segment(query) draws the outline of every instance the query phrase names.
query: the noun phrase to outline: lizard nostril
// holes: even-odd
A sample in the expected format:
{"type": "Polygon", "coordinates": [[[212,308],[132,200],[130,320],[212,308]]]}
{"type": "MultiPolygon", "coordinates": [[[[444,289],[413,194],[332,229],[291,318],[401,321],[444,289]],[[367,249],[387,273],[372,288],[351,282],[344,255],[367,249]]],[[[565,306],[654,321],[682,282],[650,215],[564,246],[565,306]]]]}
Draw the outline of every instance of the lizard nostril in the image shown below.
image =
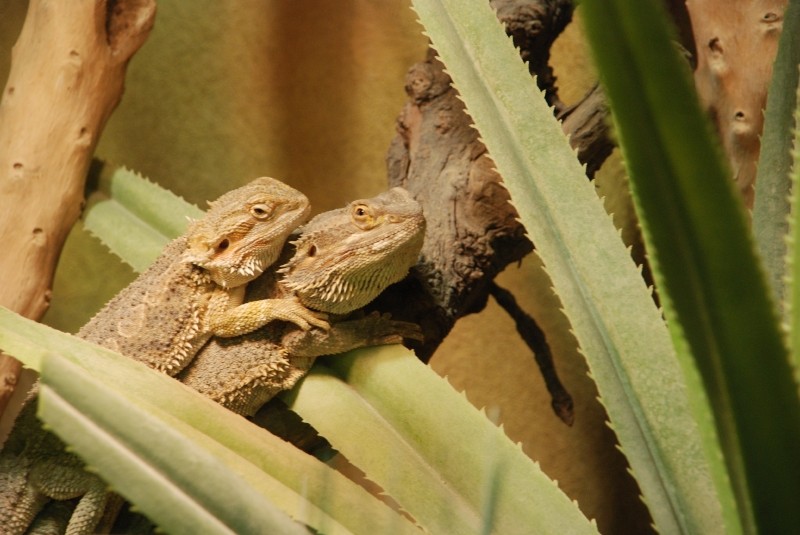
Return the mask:
{"type": "Polygon", "coordinates": [[[312,244],[309,248],[307,252],[307,256],[309,257],[313,257],[315,256],[317,252],[317,248],[316,246],[312,244]]]}
{"type": "Polygon", "coordinates": [[[221,252],[226,250],[229,246],[230,245],[230,241],[226,238],[219,243],[216,248],[217,252],[221,252]]]}

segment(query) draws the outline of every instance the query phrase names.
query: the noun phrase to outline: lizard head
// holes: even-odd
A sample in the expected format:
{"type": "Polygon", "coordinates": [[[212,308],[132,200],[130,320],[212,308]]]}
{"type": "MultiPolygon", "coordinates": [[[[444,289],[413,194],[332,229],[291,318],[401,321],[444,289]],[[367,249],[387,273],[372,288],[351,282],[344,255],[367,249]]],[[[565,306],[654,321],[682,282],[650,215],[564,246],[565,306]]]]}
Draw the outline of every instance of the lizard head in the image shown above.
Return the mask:
{"type": "Polygon", "coordinates": [[[261,272],[277,260],[285,241],[294,230],[308,219],[310,208],[309,202],[305,195],[275,179],[265,177],[257,179],[242,187],[229,192],[209,204],[209,209],[205,217],[193,223],[187,233],[187,247],[183,260],[206,270],[214,282],[223,287],[236,287],[255,279],[261,272]]]}
{"type": "Polygon", "coordinates": [[[282,284],[295,293],[303,304],[310,308],[336,314],[348,313],[367,304],[391,284],[402,279],[417,261],[425,233],[425,222],[421,205],[403,188],[394,188],[373,198],[354,201],[347,207],[318,215],[302,228],[302,235],[295,243],[296,251],[292,259],[279,270],[284,276],[282,284]]]}

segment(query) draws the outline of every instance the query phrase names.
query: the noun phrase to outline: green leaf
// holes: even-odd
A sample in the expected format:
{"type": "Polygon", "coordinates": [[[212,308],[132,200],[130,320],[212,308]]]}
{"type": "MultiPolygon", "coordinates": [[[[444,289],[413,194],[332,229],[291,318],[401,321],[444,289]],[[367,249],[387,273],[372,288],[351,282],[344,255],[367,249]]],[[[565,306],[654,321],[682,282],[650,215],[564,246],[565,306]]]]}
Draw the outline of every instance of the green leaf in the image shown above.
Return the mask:
{"type": "Polygon", "coordinates": [[[727,523],[723,518],[714,478],[724,481],[724,469],[719,462],[714,437],[700,434],[693,411],[697,411],[699,421],[710,418],[703,399],[689,393],[668,332],[647,288],[595,193],[553,115],[487,3],[479,2],[467,9],[457,0],[415,0],[414,4],[438,53],[442,58],[510,192],[514,204],[545,265],[588,362],[613,426],[659,529],[664,533],[684,532],[707,533],[723,532],[727,523]]]}
{"type": "Polygon", "coordinates": [[[652,0],[628,1],[614,0],[606,2],[588,1],[582,3],[586,30],[608,95],[631,178],[632,187],[668,323],[687,370],[696,362],[710,400],[742,523],[749,532],[756,528],[765,534],[794,531],[800,522],[797,498],[800,494],[800,404],[768,288],[755,254],[744,211],[700,107],[685,64],[676,55],[661,4],[652,0]]]}
{"type": "Polygon", "coordinates": [[[790,210],[789,201],[791,186],[789,175],[792,165],[794,114],[796,103],[796,90],[800,76],[798,66],[800,62],[800,2],[791,0],[784,14],[783,25],[768,96],[758,165],[753,213],[753,230],[776,303],[783,303],[787,253],[786,240],[790,210]]]}
{"type": "Polygon", "coordinates": [[[141,272],[155,260],[168,242],[186,231],[189,218],[202,218],[203,211],[134,172],[124,168],[112,168],[106,164],[90,180],[97,183],[97,189],[90,198],[84,216],[84,226],[137,272],[141,272]]]}
{"type": "Polygon", "coordinates": [[[401,346],[386,346],[359,350],[344,355],[328,357],[318,362],[299,387],[283,395],[290,406],[324,435],[334,447],[378,484],[431,533],[597,533],[597,529],[526,454],[448,383],[401,346]]]}
{"type": "MultiPolygon", "coordinates": [[[[97,471],[126,498],[130,500],[154,522],[169,533],[253,533],[265,530],[276,533],[308,533],[305,528],[297,524],[263,497],[257,487],[236,474],[236,469],[225,462],[232,454],[189,426],[152,406],[140,407],[109,386],[66,359],[51,356],[44,359],[42,371],[38,415],[97,471]]],[[[252,465],[248,474],[255,480],[262,474],[252,465]]]]}
{"type": "MultiPolygon", "coordinates": [[[[788,240],[787,257],[786,262],[790,275],[787,282],[786,303],[785,309],[789,326],[789,334],[788,339],[791,350],[790,357],[796,384],[800,384],[800,246],[800,190],[800,147],[795,143],[792,153],[793,163],[790,177],[792,184],[790,228],[790,234],[788,240]]],[[[796,91],[796,101],[794,139],[800,139],[800,96],[800,83],[796,91]]]]}
{"type": "MultiPolygon", "coordinates": [[[[103,443],[110,455],[122,445],[129,451],[136,451],[140,458],[133,461],[140,466],[155,464],[182,483],[182,491],[191,495],[205,490],[190,488],[199,485],[207,487],[200,477],[190,481],[181,473],[185,468],[187,455],[196,447],[198,456],[208,459],[209,453],[228,468],[236,481],[243,480],[256,490],[260,501],[270,502],[294,518],[327,533],[418,533],[417,529],[407,520],[370,495],[362,488],[317,460],[167,376],[153,371],[142,364],[101,347],[26,319],[0,306],[0,349],[38,369],[42,361],[55,354],[80,366],[93,383],[106,384],[106,388],[60,385],[52,406],[57,410],[61,407],[59,396],[92,420],[86,427],[97,427],[114,438],[103,443]],[[165,446],[148,433],[139,432],[140,426],[157,425],[158,420],[193,441],[187,450],[165,446]],[[125,397],[128,403],[116,405],[104,397],[94,397],[104,389],[125,397]],[[112,430],[108,426],[129,428],[112,430]]],[[[82,452],[97,467],[101,476],[112,478],[112,484],[124,494],[129,485],[138,485],[142,476],[138,470],[119,470],[103,465],[93,449],[82,452]]],[[[204,514],[233,519],[247,503],[225,503],[224,496],[218,496],[224,510],[209,505],[204,514]]],[[[158,515],[160,511],[147,509],[148,504],[136,502],[146,514],[158,515]]],[[[45,382],[59,381],[58,377],[50,376],[45,382]]],[[[168,479],[160,479],[166,486],[173,485],[168,479]]],[[[58,425],[57,421],[47,419],[49,425],[58,425]]]]}
{"type": "MultiPolygon", "coordinates": [[[[392,494],[411,499],[409,512],[435,532],[480,532],[484,522],[494,516],[502,531],[526,530],[537,525],[570,532],[597,532],[595,528],[519,448],[515,446],[493,425],[433,372],[410,356],[402,355],[402,367],[414,372],[407,380],[401,375],[392,377],[393,385],[385,391],[395,390],[399,381],[426,392],[420,399],[434,397],[432,403],[454,419],[459,419],[459,438],[430,417],[427,421],[394,419],[391,423],[384,419],[374,422],[371,411],[355,419],[349,409],[344,409],[345,421],[329,419],[330,411],[353,399],[352,391],[333,376],[326,376],[324,368],[315,372],[315,377],[303,391],[302,400],[307,404],[303,413],[310,421],[324,423],[324,429],[337,438],[337,444],[348,445],[345,453],[352,460],[363,460],[350,446],[355,442],[373,460],[378,459],[383,466],[380,470],[367,461],[369,477],[382,483],[390,482],[384,488],[392,494]],[[471,443],[477,432],[485,438],[479,449],[458,448],[461,454],[452,455],[452,443],[446,443],[438,456],[440,461],[451,460],[446,466],[429,462],[434,453],[430,444],[398,444],[396,438],[401,434],[393,425],[402,427],[407,436],[409,423],[413,425],[412,434],[422,438],[436,430],[439,444],[452,439],[471,443]],[[458,482],[458,492],[444,486],[438,468],[448,468],[448,480],[458,482]],[[545,504],[545,509],[531,507],[532,503],[545,504]],[[417,456],[423,450],[428,459],[417,456]]],[[[386,379],[387,373],[378,371],[382,364],[391,373],[397,372],[396,357],[388,360],[364,351],[362,358],[374,372],[374,377],[386,379]]],[[[296,480],[297,464],[285,462],[287,479],[296,480]]],[[[113,224],[95,227],[102,237],[114,229],[113,224]]],[[[20,337],[22,343],[35,333],[32,327],[20,337]]],[[[402,532],[401,526],[390,526],[380,532],[402,532]]],[[[139,252],[130,248],[122,250],[122,255],[135,256],[139,252]]],[[[125,195],[129,202],[140,194],[142,188],[134,188],[134,195],[125,195]]],[[[126,180],[135,184],[144,180],[135,176],[125,176],[126,180]]],[[[97,221],[101,221],[114,212],[96,214],[97,221]]],[[[359,510],[361,505],[351,504],[345,510],[359,510]]],[[[365,403],[358,399],[355,403],[362,409],[365,403]]],[[[48,349],[42,348],[31,354],[36,355],[48,349]]]]}

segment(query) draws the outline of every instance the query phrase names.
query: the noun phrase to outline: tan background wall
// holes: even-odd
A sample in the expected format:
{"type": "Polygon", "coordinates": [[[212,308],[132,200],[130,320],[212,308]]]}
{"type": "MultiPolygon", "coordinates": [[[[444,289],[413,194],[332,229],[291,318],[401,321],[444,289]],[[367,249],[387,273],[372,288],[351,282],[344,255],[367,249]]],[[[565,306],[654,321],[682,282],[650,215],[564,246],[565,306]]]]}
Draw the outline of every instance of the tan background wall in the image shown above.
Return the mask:
{"type": "MultiPolygon", "coordinates": [[[[154,31],[128,70],[126,95],[102,136],[97,156],[138,171],[197,204],[264,174],[282,179],[308,194],[316,212],[338,207],[355,198],[371,196],[385,188],[384,154],[394,133],[394,121],[405,100],[403,85],[405,70],[424,57],[426,42],[405,0],[260,0],[171,2],[161,0],[154,31]]],[[[476,404],[495,411],[511,436],[595,519],[604,533],[641,533],[640,504],[631,500],[632,484],[625,474],[623,458],[615,449],[592,383],[537,260],[532,257],[500,276],[500,283],[514,291],[524,308],[535,315],[548,333],[564,383],[576,399],[576,424],[568,429],[550,412],[549,401],[531,354],[515,333],[513,324],[493,302],[482,313],[463,319],[433,359],[433,368],[445,375],[476,404]]],[[[74,331],[135,274],[79,229],[70,236],[57,276],[52,308],[44,321],[63,330],[74,331]]],[[[558,45],[556,64],[567,102],[575,99],[591,78],[576,27],[558,45]]],[[[11,48],[25,15],[24,0],[0,0],[0,79],[6,79],[11,48]]],[[[598,182],[601,190],[613,191],[619,165],[598,182]]],[[[623,202],[614,211],[624,220],[629,210],[623,202]]]]}

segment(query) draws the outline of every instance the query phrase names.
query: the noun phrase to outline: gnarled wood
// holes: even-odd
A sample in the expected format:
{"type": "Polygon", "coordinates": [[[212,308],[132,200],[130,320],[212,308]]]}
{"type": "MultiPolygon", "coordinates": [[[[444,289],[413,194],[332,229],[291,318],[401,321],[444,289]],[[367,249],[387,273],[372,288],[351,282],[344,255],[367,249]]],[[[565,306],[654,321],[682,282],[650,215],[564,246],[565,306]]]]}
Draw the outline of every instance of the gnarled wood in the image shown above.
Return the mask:
{"type": "MultiPolygon", "coordinates": [[[[406,187],[424,206],[428,229],[420,263],[415,267],[415,277],[384,293],[375,308],[392,311],[394,317],[421,324],[426,342],[413,347],[423,361],[429,358],[459,317],[482,310],[488,298],[492,281],[506,266],[523,258],[534,247],[528,239],[491,160],[442,65],[431,50],[426,60],[411,67],[406,78],[406,89],[409,99],[398,119],[398,132],[387,154],[389,185],[406,187]]],[[[605,119],[607,112],[600,92],[595,90],[570,109],[559,100],[554,77],[548,64],[550,46],[571,19],[572,5],[565,1],[495,0],[492,4],[528,63],[547,99],[565,119],[563,126],[590,174],[597,169],[611,152],[612,144],[608,138],[605,119]]]]}
{"type": "MultiPolygon", "coordinates": [[[[4,240],[4,254],[0,255],[0,304],[30,318],[39,319],[48,308],[55,265],[67,235],[81,212],[85,179],[92,155],[103,127],[122,97],[126,65],[147,38],[155,18],[155,0],[134,0],[67,2],[52,0],[31,0],[23,29],[13,49],[11,70],[0,104],[0,233],[4,240]]],[[[18,377],[20,366],[14,359],[0,355],[0,413],[4,409],[18,377]]]]}

